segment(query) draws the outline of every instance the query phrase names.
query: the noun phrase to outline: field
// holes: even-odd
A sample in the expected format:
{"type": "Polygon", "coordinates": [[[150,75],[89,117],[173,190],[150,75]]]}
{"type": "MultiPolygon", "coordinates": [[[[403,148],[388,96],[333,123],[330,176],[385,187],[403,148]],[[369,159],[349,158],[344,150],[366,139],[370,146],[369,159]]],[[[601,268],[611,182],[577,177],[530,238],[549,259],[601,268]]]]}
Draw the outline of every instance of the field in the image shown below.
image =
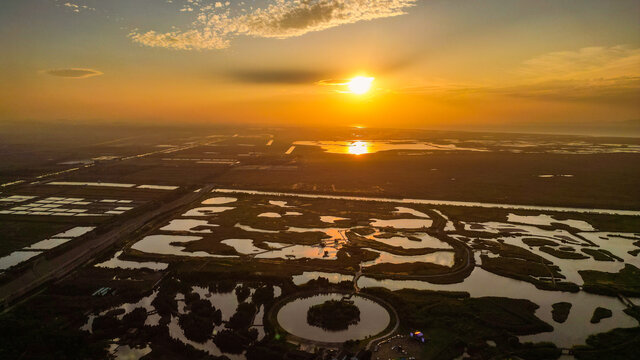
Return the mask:
{"type": "Polygon", "coordinates": [[[28,137],[7,137],[0,158],[12,159],[1,167],[0,224],[3,230],[0,256],[6,265],[0,278],[3,303],[1,358],[38,358],[55,350],[56,357],[102,358],[106,355],[157,358],[189,358],[279,359],[287,355],[322,358],[361,351],[400,356],[398,343],[417,359],[448,359],[460,356],[487,358],[506,354],[526,359],[557,358],[563,350],[585,358],[606,338],[626,346],[608,347],[603,354],[622,355],[635,340],[640,239],[638,145],[635,140],[491,134],[356,130],[317,131],[289,129],[164,129],[155,133],[136,127],[125,134],[86,128],[88,139],[74,146],[57,140],[28,143],[28,137]],[[363,295],[387,305],[399,320],[395,341],[370,336],[323,342],[283,328],[273,321],[284,304],[311,292],[363,295]],[[424,345],[413,342],[405,334],[421,330],[429,339],[424,345]],[[611,316],[589,322],[597,308],[611,310],[611,316]],[[352,145],[367,140],[369,145],[352,145]]]}

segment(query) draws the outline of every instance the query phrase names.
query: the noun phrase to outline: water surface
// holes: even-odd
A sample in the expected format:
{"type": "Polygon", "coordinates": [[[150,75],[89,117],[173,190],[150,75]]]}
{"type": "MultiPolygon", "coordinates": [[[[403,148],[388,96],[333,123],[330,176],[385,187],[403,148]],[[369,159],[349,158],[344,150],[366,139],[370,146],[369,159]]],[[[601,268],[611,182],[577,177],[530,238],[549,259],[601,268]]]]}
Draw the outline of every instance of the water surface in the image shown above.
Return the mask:
{"type": "Polygon", "coordinates": [[[389,312],[376,302],[357,295],[351,298],[360,311],[360,321],[356,324],[350,325],[346,330],[336,331],[330,331],[314,326],[308,324],[306,320],[308,310],[311,306],[323,303],[328,300],[339,300],[345,295],[341,294],[322,294],[300,299],[296,299],[284,305],[277,314],[278,323],[288,332],[296,336],[309,340],[325,342],[337,342],[341,343],[351,339],[363,339],[369,336],[375,335],[383,331],[388,325],[390,321],[389,312]]]}

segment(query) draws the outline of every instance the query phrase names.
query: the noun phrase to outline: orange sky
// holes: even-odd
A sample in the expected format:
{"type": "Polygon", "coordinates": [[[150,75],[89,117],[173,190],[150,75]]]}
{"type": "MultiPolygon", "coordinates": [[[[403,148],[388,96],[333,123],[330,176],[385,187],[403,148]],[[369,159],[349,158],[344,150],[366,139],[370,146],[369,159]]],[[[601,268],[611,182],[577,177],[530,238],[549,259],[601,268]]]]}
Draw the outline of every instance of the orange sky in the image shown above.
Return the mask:
{"type": "Polygon", "coordinates": [[[0,121],[25,119],[120,120],[139,122],[225,122],[279,125],[355,125],[392,127],[479,128],[485,125],[509,128],[524,124],[546,126],[569,123],[600,122],[616,123],[640,118],[640,26],[635,16],[640,9],[637,1],[598,2],[510,1],[490,0],[485,2],[392,0],[378,1],[313,1],[303,4],[287,0],[259,0],[244,3],[197,0],[161,4],[147,0],[134,3],[117,0],[108,8],[98,1],[26,1],[0,3],[1,44],[6,55],[1,60],[0,121]],[[375,77],[372,90],[364,95],[344,94],[345,86],[331,85],[359,74],[375,77]]]}

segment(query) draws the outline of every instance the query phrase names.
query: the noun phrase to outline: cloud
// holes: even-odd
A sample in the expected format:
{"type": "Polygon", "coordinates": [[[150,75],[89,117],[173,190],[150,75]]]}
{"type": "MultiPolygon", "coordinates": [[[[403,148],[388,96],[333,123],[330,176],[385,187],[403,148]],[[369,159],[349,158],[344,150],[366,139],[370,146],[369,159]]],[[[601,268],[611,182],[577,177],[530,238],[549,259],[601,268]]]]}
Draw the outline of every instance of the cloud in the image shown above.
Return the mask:
{"type": "Polygon", "coordinates": [[[49,75],[60,77],[73,78],[87,78],[89,77],[103,75],[103,73],[99,71],[91,69],[75,68],[61,68],[63,69],[58,69],[44,70],[43,72],[49,75]]]}
{"type": "Polygon", "coordinates": [[[619,45],[610,47],[588,47],[573,51],[554,52],[541,55],[525,61],[511,72],[511,81],[495,84],[458,84],[441,81],[434,85],[405,88],[398,91],[402,93],[423,94],[431,97],[443,99],[492,95],[550,101],[581,102],[597,102],[635,106],[640,96],[640,49],[619,45]]]}
{"type": "Polygon", "coordinates": [[[617,78],[605,78],[585,80],[560,80],[544,82],[533,84],[527,84],[489,90],[492,92],[514,97],[529,98],[544,100],[561,101],[572,101],[599,102],[629,104],[636,104],[640,96],[640,77],[619,77],[617,78]]]}
{"type": "Polygon", "coordinates": [[[226,76],[236,81],[247,83],[272,84],[307,84],[316,82],[327,75],[327,71],[311,70],[296,70],[280,69],[252,70],[243,69],[233,71],[226,76]]]}
{"type": "MultiPolygon", "coordinates": [[[[292,69],[284,68],[239,68],[228,70],[221,74],[222,76],[236,81],[245,83],[282,84],[311,84],[332,86],[339,85],[344,85],[351,80],[348,77],[367,74],[356,74],[352,73],[352,67],[348,65],[342,66],[328,66],[320,68],[297,68],[292,69]]],[[[417,56],[410,54],[411,55],[395,58],[390,60],[378,59],[364,66],[371,73],[381,77],[405,68],[415,63],[417,56]]]]}
{"type": "Polygon", "coordinates": [[[546,101],[578,102],[618,104],[636,106],[637,100],[640,96],[640,77],[621,77],[614,78],[583,80],[554,80],[532,83],[523,82],[511,85],[501,86],[450,84],[411,87],[398,90],[399,93],[412,94],[419,94],[438,99],[454,99],[493,96],[498,96],[546,101]]]}
{"type": "Polygon", "coordinates": [[[640,75],[640,48],[633,48],[622,45],[607,47],[587,47],[574,51],[553,52],[541,55],[525,61],[520,68],[516,70],[515,74],[531,79],[546,80],[550,79],[605,78],[640,75]]]}
{"type": "Polygon", "coordinates": [[[188,30],[176,30],[167,32],[134,30],[129,35],[130,39],[142,45],[185,50],[198,49],[220,49],[228,47],[232,38],[241,35],[266,38],[286,38],[300,36],[310,32],[319,31],[351,23],[401,15],[410,7],[414,6],[417,0],[270,0],[267,6],[261,8],[233,9],[229,6],[216,6],[213,2],[205,5],[195,2],[191,4],[197,17],[188,30]]]}
{"type": "Polygon", "coordinates": [[[96,9],[88,6],[86,5],[81,5],[68,2],[65,2],[62,6],[66,7],[72,10],[73,12],[78,13],[85,10],[90,11],[96,11],[96,9]]]}
{"type": "Polygon", "coordinates": [[[350,80],[348,79],[324,79],[317,82],[318,85],[327,86],[340,86],[347,85],[350,80]]]}

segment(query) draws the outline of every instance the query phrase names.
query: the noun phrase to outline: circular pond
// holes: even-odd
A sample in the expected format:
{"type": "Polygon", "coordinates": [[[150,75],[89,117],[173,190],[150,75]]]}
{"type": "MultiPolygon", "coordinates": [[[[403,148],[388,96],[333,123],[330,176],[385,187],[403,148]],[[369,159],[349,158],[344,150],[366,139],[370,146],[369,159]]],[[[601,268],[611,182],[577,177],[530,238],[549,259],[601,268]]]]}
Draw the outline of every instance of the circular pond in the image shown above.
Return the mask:
{"type": "Polygon", "coordinates": [[[288,303],[282,306],[277,315],[277,320],[280,326],[289,333],[298,337],[309,340],[322,342],[341,343],[347,340],[356,339],[360,340],[380,333],[388,326],[391,318],[387,310],[382,306],[376,302],[362,296],[354,295],[351,299],[360,311],[360,321],[356,324],[349,325],[346,330],[333,331],[327,330],[311,325],[307,324],[307,313],[310,307],[316,305],[321,304],[329,300],[339,300],[346,295],[338,293],[332,293],[330,294],[319,294],[308,297],[295,299],[288,303]]]}

